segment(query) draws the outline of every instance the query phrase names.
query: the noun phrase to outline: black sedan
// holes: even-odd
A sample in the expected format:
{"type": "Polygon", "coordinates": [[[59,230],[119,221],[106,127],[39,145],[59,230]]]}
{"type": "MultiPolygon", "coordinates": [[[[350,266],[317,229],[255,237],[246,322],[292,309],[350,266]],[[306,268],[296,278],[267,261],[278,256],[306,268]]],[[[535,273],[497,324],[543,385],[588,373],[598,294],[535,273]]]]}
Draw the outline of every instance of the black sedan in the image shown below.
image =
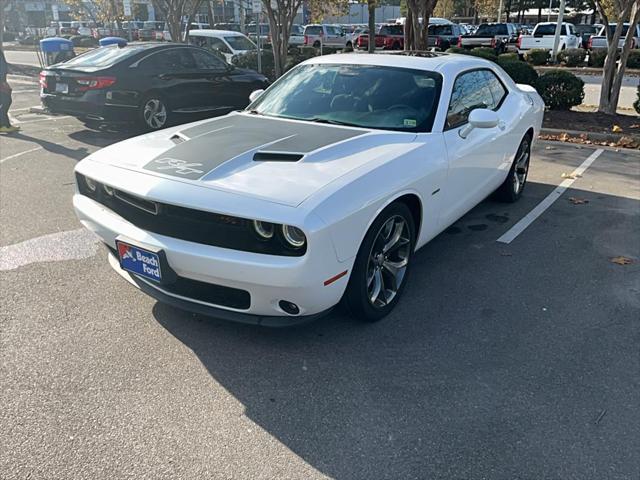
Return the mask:
{"type": "Polygon", "coordinates": [[[233,67],[206,50],[190,45],[172,44],[142,43],[120,47],[115,45],[98,48],[60,64],[49,67],[40,73],[41,101],[46,108],[53,113],[72,115],[82,120],[89,126],[96,126],[103,123],[135,122],[147,130],[155,130],[194,119],[223,115],[248,106],[251,91],[266,88],[268,79],[255,71],[233,67]]]}

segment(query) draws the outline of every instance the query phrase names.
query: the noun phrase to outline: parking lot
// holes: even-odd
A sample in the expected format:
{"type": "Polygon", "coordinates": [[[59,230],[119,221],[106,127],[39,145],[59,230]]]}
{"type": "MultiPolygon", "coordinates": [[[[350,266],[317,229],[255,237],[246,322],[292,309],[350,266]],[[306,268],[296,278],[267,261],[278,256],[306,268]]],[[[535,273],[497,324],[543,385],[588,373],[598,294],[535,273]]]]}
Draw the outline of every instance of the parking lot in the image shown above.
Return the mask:
{"type": "Polygon", "coordinates": [[[123,281],[107,264],[105,249],[79,227],[71,206],[76,162],[97,149],[126,137],[127,133],[89,131],[73,118],[30,113],[29,108],[39,103],[36,84],[16,81],[12,114],[22,128],[20,134],[0,137],[0,446],[0,479],[227,478],[293,478],[628,479],[640,477],[640,159],[637,152],[540,141],[534,149],[528,186],[521,201],[511,206],[488,199],[418,252],[404,298],[389,317],[376,324],[360,324],[338,310],[316,323],[285,329],[268,329],[230,323],[186,313],[155,302],[123,281]],[[543,211],[531,211],[551,194],[558,198],[543,211]],[[570,174],[591,158],[592,162],[579,177],[570,174]],[[565,192],[553,191],[564,182],[565,192]]]}

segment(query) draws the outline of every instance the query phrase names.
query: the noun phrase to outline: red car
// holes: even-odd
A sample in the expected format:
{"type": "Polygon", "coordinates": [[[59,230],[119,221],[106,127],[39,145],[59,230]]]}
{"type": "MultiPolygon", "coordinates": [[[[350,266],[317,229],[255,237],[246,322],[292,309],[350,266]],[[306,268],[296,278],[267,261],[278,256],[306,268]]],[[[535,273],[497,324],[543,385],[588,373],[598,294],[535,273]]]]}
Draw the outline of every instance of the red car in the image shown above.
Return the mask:
{"type": "MultiPolygon", "coordinates": [[[[375,38],[375,45],[376,49],[393,50],[402,50],[404,47],[404,32],[403,25],[399,24],[387,24],[381,26],[376,33],[375,38]]],[[[367,33],[359,36],[356,42],[357,49],[367,49],[369,37],[367,33]]]]}

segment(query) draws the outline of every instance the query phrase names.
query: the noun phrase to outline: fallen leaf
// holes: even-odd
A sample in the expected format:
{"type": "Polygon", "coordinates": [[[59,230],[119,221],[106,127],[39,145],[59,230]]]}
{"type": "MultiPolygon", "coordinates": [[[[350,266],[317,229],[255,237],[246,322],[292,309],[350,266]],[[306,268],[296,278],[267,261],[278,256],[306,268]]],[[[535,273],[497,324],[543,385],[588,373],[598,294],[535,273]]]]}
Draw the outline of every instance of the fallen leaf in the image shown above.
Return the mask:
{"type": "Polygon", "coordinates": [[[561,178],[570,179],[574,179],[579,178],[583,175],[576,174],[570,173],[572,174],[564,173],[564,171],[561,175],[561,178]]]}
{"type": "Polygon", "coordinates": [[[589,203],[589,200],[575,197],[570,197],[569,200],[572,204],[576,205],[585,204],[589,203]]]}
{"type": "Polygon", "coordinates": [[[620,265],[628,265],[634,262],[633,261],[633,260],[627,257],[621,256],[617,256],[619,257],[614,257],[610,258],[610,262],[620,265]]]}
{"type": "Polygon", "coordinates": [[[618,125],[614,125],[612,128],[612,132],[615,133],[620,133],[624,130],[618,125]]]}

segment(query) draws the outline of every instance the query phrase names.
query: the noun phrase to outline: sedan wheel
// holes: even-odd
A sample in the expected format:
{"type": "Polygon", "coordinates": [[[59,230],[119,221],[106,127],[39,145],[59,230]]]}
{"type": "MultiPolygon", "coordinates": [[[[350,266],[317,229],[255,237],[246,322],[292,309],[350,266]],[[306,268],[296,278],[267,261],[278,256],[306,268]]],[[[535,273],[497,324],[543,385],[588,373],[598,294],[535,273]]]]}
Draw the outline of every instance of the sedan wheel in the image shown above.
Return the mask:
{"type": "Polygon", "coordinates": [[[360,247],[343,300],[350,313],[361,320],[376,321],[387,315],[396,305],[406,284],[415,242],[415,229],[413,216],[406,204],[398,202],[390,205],[381,213],[371,226],[360,247]]]}
{"type": "Polygon", "coordinates": [[[156,97],[150,97],[145,100],[143,104],[141,113],[142,115],[142,120],[146,129],[153,130],[163,129],[168,123],[168,110],[164,102],[160,99],[156,97]]]}

